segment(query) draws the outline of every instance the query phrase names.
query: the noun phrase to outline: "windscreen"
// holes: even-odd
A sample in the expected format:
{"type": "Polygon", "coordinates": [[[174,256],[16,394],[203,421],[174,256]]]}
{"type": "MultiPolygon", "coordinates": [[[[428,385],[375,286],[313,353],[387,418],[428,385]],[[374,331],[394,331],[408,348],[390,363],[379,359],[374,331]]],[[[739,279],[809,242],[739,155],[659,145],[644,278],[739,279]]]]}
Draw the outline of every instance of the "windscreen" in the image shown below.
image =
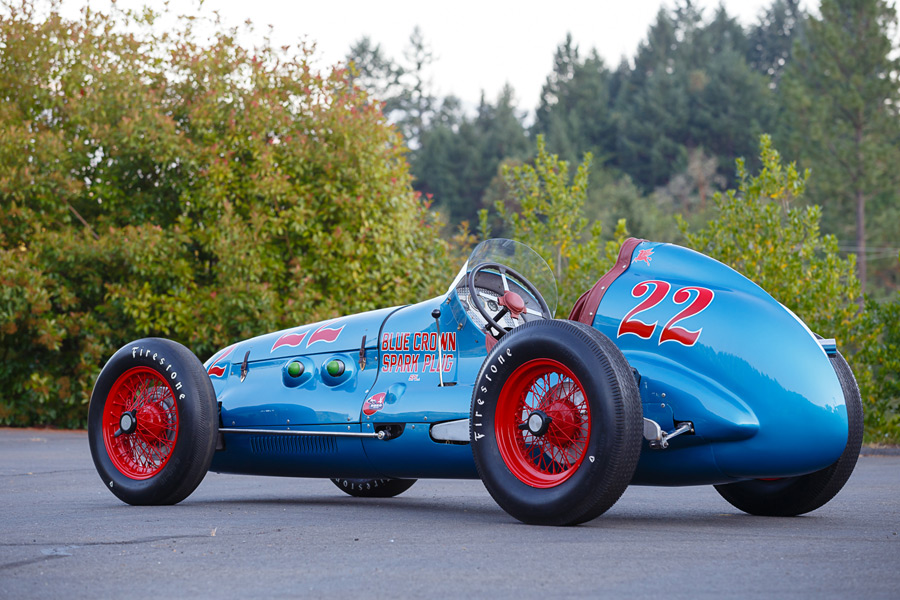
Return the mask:
{"type": "Polygon", "coordinates": [[[473,251],[450,287],[450,291],[461,285],[465,286],[465,277],[469,269],[484,263],[497,263],[510,268],[529,281],[541,294],[550,310],[551,314],[555,314],[558,298],[555,278],[552,271],[544,259],[527,245],[509,239],[495,238],[480,243],[473,251]]]}

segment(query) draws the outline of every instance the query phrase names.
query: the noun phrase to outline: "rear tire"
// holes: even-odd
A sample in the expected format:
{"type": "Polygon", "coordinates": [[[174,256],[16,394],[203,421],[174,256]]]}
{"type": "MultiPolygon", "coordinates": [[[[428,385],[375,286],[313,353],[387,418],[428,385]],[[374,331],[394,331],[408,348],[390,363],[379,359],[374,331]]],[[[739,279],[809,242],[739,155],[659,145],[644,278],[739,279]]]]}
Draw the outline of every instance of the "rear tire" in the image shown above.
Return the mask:
{"type": "Polygon", "coordinates": [[[410,488],[417,480],[415,479],[393,479],[387,478],[369,479],[339,478],[330,480],[340,489],[347,494],[355,497],[370,498],[385,498],[397,496],[410,488]]]}
{"type": "Polygon", "coordinates": [[[733,506],[752,515],[765,516],[796,516],[816,510],[828,502],[839,492],[850,477],[858,459],[863,436],[863,413],[861,397],[856,381],[848,364],[841,354],[837,353],[830,359],[841,385],[848,413],[848,442],[840,458],[829,467],[810,474],[773,480],[754,480],[714,486],[718,493],[733,506]]]}
{"type": "Polygon", "coordinates": [[[577,322],[554,320],[528,322],[504,336],[487,356],[476,381],[470,413],[470,440],[477,469],[488,492],[506,512],[525,523],[547,525],[573,525],[589,521],[612,507],[630,483],[640,455],[642,436],[642,410],[636,380],[624,356],[611,340],[593,328],[577,322]]]}
{"type": "Polygon", "coordinates": [[[135,505],[162,505],[178,503],[194,491],[206,474],[215,451],[218,423],[215,391],[200,361],[187,348],[173,341],[157,338],[147,338],[127,344],[110,359],[100,373],[91,396],[88,421],[88,436],[94,464],[105,486],[124,502],[135,505]]]}

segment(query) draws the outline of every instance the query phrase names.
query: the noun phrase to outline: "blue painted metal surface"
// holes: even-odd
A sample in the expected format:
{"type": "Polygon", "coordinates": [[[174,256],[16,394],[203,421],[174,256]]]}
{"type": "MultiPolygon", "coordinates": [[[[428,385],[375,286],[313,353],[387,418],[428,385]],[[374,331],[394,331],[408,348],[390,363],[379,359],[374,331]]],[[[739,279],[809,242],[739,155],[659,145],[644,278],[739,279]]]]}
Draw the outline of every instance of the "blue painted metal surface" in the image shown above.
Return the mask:
{"type": "MultiPolygon", "coordinates": [[[[593,325],[617,343],[639,375],[644,414],[670,432],[681,421],[692,421],[696,433],[675,438],[665,452],[644,448],[633,483],[675,485],[718,483],[750,478],[791,476],[816,471],[836,461],[847,441],[847,413],[839,383],[824,349],[800,321],[752,282],[710,258],[677,246],[644,242],[635,247],[630,264],[607,289],[593,325]]],[[[225,433],[225,450],[215,453],[213,471],[319,477],[477,478],[469,444],[434,441],[429,432],[433,424],[468,418],[473,383],[487,353],[485,336],[465,310],[454,288],[446,295],[409,306],[390,308],[267,334],[223,349],[205,363],[221,406],[222,425],[233,428],[369,433],[399,424],[404,432],[394,439],[318,437],[286,437],[225,433]],[[345,365],[341,376],[329,376],[325,365],[337,359],[345,365]],[[287,369],[294,360],[302,364],[302,374],[295,377],[287,369]],[[440,331],[431,313],[440,308],[440,331]]]]}
{"type": "Polygon", "coordinates": [[[217,452],[211,468],[215,471],[315,477],[425,477],[477,478],[469,446],[435,442],[428,433],[434,423],[468,418],[472,384],[485,356],[485,335],[470,322],[463,311],[454,311],[449,304],[458,301],[454,293],[414,305],[385,309],[268,334],[239,343],[214,355],[206,364],[220,402],[222,425],[233,428],[352,432],[373,432],[379,425],[404,424],[403,435],[388,442],[374,439],[293,437],[266,443],[260,435],[226,434],[226,450],[217,452]],[[331,377],[325,367],[331,360],[342,360],[346,369],[340,377],[331,377]],[[288,367],[294,360],[303,364],[303,374],[295,378],[288,375],[288,367]],[[441,307],[441,336],[431,312],[441,307]],[[249,352],[245,379],[240,380],[242,358],[249,352]],[[360,349],[364,347],[365,363],[361,369],[360,349]]]}
{"type": "Polygon", "coordinates": [[[643,242],[634,249],[630,267],[610,286],[599,307],[593,326],[614,340],[641,377],[640,386],[644,413],[670,432],[678,421],[692,421],[696,435],[677,438],[666,451],[644,450],[633,483],[685,485],[720,482],[739,479],[798,475],[821,469],[836,461],[846,444],[848,427],[847,413],[841,388],[827,355],[807,327],[757,285],[721,263],[693,251],[673,245],[643,242]]]}

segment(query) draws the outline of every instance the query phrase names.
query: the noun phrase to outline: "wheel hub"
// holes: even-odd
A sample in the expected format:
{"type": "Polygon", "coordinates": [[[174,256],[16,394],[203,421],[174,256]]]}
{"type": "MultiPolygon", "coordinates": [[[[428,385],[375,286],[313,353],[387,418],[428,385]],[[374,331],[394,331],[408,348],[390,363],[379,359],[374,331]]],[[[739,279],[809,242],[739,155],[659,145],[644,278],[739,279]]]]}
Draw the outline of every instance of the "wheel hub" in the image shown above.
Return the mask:
{"type": "Polygon", "coordinates": [[[140,430],[149,443],[158,443],[166,434],[168,427],[166,416],[164,412],[166,406],[162,406],[157,402],[143,405],[139,411],[140,425],[140,430]]]}
{"type": "Polygon", "coordinates": [[[576,441],[581,428],[580,416],[574,404],[570,401],[555,401],[547,409],[548,417],[553,424],[552,429],[548,432],[548,437],[552,443],[560,447],[564,448],[576,441]]]}
{"type": "Polygon", "coordinates": [[[540,410],[534,410],[528,417],[526,421],[520,428],[528,430],[534,436],[539,437],[546,434],[553,419],[544,412],[540,410]]]}
{"type": "Polygon", "coordinates": [[[116,434],[116,436],[124,434],[131,434],[135,431],[137,426],[136,411],[133,410],[127,411],[122,414],[119,419],[119,430],[116,434]]]}

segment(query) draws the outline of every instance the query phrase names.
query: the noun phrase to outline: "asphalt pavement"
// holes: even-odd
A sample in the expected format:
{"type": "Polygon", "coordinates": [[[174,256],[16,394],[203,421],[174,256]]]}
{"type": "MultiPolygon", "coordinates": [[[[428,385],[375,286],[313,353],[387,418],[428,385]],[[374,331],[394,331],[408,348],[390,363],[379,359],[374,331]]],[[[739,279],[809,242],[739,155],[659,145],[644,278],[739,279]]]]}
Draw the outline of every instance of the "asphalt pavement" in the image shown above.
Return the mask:
{"type": "Polygon", "coordinates": [[[421,481],[394,499],[357,499],[345,495],[328,481],[210,474],[189,498],[175,507],[133,507],[123,504],[106,489],[93,467],[85,433],[0,428],[0,598],[318,598],[573,598],[900,598],[900,455],[864,455],[844,490],[826,506],[806,516],[790,518],[751,517],[732,508],[710,487],[670,488],[631,487],[608,513],[587,524],[568,528],[530,527],[513,520],[494,503],[479,481],[421,481]]]}

